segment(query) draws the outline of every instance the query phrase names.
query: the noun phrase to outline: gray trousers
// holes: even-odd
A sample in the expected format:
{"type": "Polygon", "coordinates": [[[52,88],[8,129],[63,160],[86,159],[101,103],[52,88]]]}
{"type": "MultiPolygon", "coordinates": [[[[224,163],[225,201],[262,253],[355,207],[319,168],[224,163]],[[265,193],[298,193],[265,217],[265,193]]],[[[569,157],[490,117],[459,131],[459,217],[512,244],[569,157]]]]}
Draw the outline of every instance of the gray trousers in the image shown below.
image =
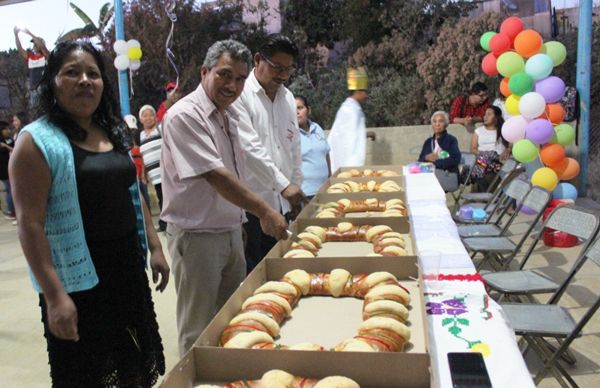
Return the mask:
{"type": "Polygon", "coordinates": [[[177,296],[177,304],[176,308],[180,355],[183,356],[191,347],[214,316],[238,287],[245,277],[246,273],[246,266],[242,238],[241,226],[230,232],[214,233],[195,233],[179,229],[172,224],[168,224],[166,233],[169,252],[172,260],[171,267],[174,277],[177,296]]]}

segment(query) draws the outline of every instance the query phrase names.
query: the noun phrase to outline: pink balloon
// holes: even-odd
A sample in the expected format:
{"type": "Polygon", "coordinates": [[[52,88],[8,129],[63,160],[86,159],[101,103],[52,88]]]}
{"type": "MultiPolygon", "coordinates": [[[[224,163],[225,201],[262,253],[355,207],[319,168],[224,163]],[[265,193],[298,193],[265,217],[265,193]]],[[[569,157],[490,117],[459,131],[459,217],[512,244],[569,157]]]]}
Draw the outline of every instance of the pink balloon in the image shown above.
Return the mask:
{"type": "Polygon", "coordinates": [[[526,129],[530,121],[521,115],[511,116],[508,120],[506,120],[502,127],[502,135],[507,141],[511,143],[515,143],[519,140],[525,139],[526,133],[526,129]]]}

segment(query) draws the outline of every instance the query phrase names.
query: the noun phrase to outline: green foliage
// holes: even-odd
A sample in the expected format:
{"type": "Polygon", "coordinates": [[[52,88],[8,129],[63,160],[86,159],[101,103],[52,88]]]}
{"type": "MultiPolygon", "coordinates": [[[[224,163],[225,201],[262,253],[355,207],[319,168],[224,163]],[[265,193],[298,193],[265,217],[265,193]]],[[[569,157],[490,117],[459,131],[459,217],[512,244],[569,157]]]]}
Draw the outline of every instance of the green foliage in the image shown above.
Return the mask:
{"type": "Polygon", "coordinates": [[[62,35],[57,39],[57,43],[79,39],[88,39],[96,36],[101,39],[103,38],[103,34],[106,26],[112,17],[114,10],[110,3],[105,3],[102,7],[99,14],[98,26],[96,26],[86,13],[73,3],[68,3],[74,11],[84,23],[85,27],[74,29],[62,35]]]}
{"type": "Polygon", "coordinates": [[[493,79],[483,74],[480,68],[481,61],[485,53],[479,46],[479,38],[484,31],[495,30],[501,23],[502,19],[498,14],[488,13],[477,19],[462,18],[457,22],[446,22],[442,27],[435,43],[428,49],[418,54],[417,61],[417,71],[422,80],[425,91],[426,109],[421,116],[424,120],[430,113],[439,109],[449,110],[452,99],[457,95],[464,92],[476,81],[486,82],[491,91],[497,90],[499,80],[493,79]]]}
{"type": "Polygon", "coordinates": [[[338,108],[348,95],[346,88],[346,71],[344,66],[338,66],[320,70],[321,71],[314,74],[312,81],[306,74],[300,74],[296,76],[294,81],[289,87],[293,94],[303,96],[307,99],[311,109],[311,119],[319,124],[325,129],[331,128],[338,108]]]}
{"type": "MultiPolygon", "coordinates": [[[[198,8],[195,0],[183,0],[178,2],[173,12],[177,15],[171,49],[175,55],[179,74],[179,83],[184,94],[194,90],[200,81],[200,68],[207,50],[215,41],[230,38],[236,39],[246,44],[252,49],[257,47],[258,43],[265,35],[263,25],[241,25],[241,8],[239,2],[220,3],[216,6],[198,8]]],[[[166,58],[165,43],[171,27],[171,22],[165,13],[163,0],[134,0],[124,5],[125,35],[128,39],[136,39],[140,42],[143,53],[141,68],[134,74],[132,85],[135,94],[131,98],[131,111],[135,112],[144,104],[158,106],[164,98],[164,86],[167,82],[176,80],[177,74],[166,58]]],[[[108,60],[111,64],[115,56],[112,46],[114,42],[114,27],[113,25],[102,42],[108,60]]],[[[108,66],[115,75],[110,79],[117,79],[116,71],[112,65],[108,66]]]]}
{"type": "Polygon", "coordinates": [[[0,52],[0,80],[4,80],[3,84],[8,87],[12,106],[11,110],[4,111],[0,110],[0,119],[6,119],[10,115],[20,111],[26,111],[28,102],[28,92],[26,84],[27,80],[27,66],[17,51],[13,49],[6,52],[0,52]]]}
{"type": "Polygon", "coordinates": [[[367,119],[367,125],[375,127],[381,126],[410,125],[416,124],[415,117],[419,117],[424,108],[425,102],[423,98],[423,86],[421,81],[417,75],[398,75],[398,72],[392,68],[379,68],[370,74],[369,81],[371,86],[369,92],[369,98],[364,107],[365,115],[367,119]]]}

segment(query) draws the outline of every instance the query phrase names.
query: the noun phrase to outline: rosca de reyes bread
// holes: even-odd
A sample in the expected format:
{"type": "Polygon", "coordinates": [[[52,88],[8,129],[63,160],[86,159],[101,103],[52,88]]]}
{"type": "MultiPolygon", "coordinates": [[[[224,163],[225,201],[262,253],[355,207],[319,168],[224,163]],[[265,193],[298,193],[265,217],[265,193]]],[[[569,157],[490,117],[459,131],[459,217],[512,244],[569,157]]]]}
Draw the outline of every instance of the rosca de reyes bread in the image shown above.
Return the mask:
{"type": "Polygon", "coordinates": [[[363,306],[363,321],[356,336],[346,340],[333,348],[337,351],[402,351],[405,345],[410,339],[410,331],[406,325],[409,320],[410,295],[393,274],[385,271],[357,274],[352,274],[344,269],[335,269],[327,273],[309,273],[299,268],[286,273],[279,281],[269,281],[257,288],[252,296],[248,297],[242,304],[240,312],[232,318],[220,337],[220,345],[227,348],[313,350],[325,350],[320,344],[308,343],[286,346],[275,343],[275,339],[279,336],[280,326],[291,314],[293,308],[301,296],[322,295],[337,297],[347,296],[364,299],[363,306]]]}

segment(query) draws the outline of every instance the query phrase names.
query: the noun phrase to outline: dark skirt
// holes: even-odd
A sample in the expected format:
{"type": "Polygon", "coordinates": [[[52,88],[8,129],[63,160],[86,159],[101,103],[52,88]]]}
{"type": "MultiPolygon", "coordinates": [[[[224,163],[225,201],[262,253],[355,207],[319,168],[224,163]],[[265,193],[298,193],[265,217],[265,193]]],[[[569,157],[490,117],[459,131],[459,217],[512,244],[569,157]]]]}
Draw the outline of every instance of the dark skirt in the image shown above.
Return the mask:
{"type": "Polygon", "coordinates": [[[69,294],[77,309],[79,342],[58,339],[50,333],[48,326],[45,300],[40,294],[40,304],[44,326],[44,334],[47,340],[50,367],[53,387],[151,387],[165,371],[165,364],[162,345],[148,281],[144,267],[137,235],[134,233],[120,240],[88,245],[99,279],[99,284],[89,290],[69,294]]]}

